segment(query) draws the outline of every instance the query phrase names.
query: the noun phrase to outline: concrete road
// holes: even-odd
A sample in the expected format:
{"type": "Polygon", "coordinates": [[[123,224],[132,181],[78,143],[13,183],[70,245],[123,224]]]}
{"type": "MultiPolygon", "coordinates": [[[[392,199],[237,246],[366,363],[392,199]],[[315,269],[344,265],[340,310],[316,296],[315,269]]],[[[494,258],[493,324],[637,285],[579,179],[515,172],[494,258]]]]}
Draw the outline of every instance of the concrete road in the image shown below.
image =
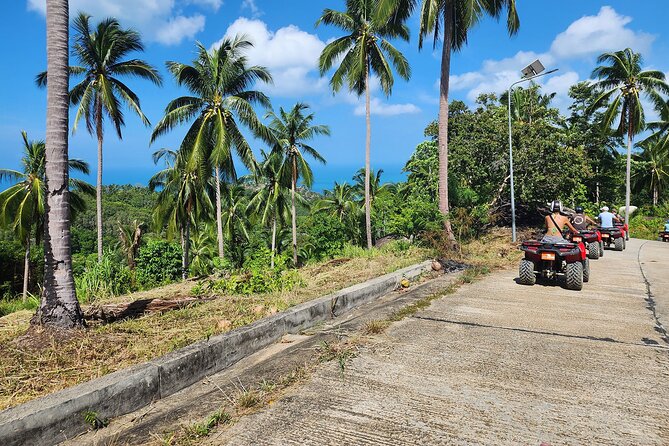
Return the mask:
{"type": "Polygon", "coordinates": [[[607,251],[602,259],[592,262],[592,278],[582,292],[569,291],[557,286],[522,286],[515,283],[516,271],[495,273],[440,300],[411,318],[392,325],[373,347],[367,348],[347,366],[343,379],[335,363],[324,364],[310,379],[261,412],[245,417],[233,426],[216,433],[206,441],[216,445],[470,445],[669,445],[669,347],[660,322],[669,315],[669,244],[631,240],[625,253],[607,251]]]}

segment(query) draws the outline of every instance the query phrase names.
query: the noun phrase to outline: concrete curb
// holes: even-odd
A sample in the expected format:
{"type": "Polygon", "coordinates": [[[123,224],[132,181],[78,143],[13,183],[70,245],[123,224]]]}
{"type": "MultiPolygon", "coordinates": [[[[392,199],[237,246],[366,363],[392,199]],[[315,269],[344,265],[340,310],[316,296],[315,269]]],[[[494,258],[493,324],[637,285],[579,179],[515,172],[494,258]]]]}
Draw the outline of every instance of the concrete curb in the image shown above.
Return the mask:
{"type": "Polygon", "coordinates": [[[175,351],[155,360],[113,373],[0,412],[0,445],[7,446],[30,445],[53,445],[86,431],[91,427],[85,423],[83,414],[87,411],[95,412],[100,419],[113,418],[139,409],[158,399],[166,397],[232,365],[238,361],[279,340],[285,333],[295,333],[336,316],[393,291],[403,278],[412,279],[431,269],[431,261],[426,261],[310,301],[291,308],[286,311],[175,351]]]}

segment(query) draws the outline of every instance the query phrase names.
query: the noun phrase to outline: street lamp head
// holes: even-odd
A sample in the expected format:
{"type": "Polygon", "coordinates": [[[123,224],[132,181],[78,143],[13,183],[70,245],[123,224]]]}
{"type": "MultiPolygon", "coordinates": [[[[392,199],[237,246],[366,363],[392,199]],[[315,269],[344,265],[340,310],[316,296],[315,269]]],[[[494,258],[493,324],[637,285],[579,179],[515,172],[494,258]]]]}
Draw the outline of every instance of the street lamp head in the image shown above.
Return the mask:
{"type": "Polygon", "coordinates": [[[522,70],[523,78],[526,78],[538,75],[539,74],[545,70],[545,68],[541,62],[537,59],[529,65],[522,70]]]}

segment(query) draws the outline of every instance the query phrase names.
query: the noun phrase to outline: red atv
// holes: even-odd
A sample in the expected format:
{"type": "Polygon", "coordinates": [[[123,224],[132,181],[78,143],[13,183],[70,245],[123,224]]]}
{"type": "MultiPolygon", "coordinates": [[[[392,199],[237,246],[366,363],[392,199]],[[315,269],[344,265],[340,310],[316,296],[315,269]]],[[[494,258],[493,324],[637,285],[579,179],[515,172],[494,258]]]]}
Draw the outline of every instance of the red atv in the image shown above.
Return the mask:
{"type": "Polygon", "coordinates": [[[528,241],[522,243],[520,248],[525,254],[525,258],[520,262],[519,271],[519,284],[534,285],[538,277],[555,280],[564,275],[566,288],[573,290],[581,290],[584,282],[588,282],[590,274],[589,260],[586,255],[586,249],[583,242],[543,243],[539,241],[528,241]]]}
{"type": "Polygon", "coordinates": [[[585,246],[587,251],[587,257],[590,259],[596,260],[603,256],[604,252],[601,232],[596,229],[584,229],[575,234],[568,233],[567,237],[571,242],[578,243],[582,242],[585,246]]]}
{"type": "Polygon", "coordinates": [[[669,242],[669,231],[662,231],[660,232],[659,233],[659,237],[661,241],[665,242],[669,242]]]}
{"type": "Polygon", "coordinates": [[[621,229],[621,230],[626,241],[629,241],[629,228],[627,224],[621,223],[614,221],[614,227],[621,229]]]}
{"type": "Polygon", "coordinates": [[[616,226],[611,228],[599,228],[602,238],[605,247],[609,248],[613,245],[614,249],[617,251],[623,251],[626,247],[625,235],[624,230],[622,226],[616,226]]]}

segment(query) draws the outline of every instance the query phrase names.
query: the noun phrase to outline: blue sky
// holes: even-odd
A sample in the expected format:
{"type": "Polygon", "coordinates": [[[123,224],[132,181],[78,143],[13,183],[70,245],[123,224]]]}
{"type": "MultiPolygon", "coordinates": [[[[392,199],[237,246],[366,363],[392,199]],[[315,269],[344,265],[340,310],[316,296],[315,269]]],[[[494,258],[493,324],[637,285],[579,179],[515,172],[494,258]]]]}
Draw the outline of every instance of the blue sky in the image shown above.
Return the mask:
{"type": "MultiPolygon", "coordinates": [[[[271,0],[70,0],[71,13],[82,10],[94,15],[94,20],[115,15],[123,24],[141,30],[146,44],[146,53],[138,55],[161,69],[166,82],[161,89],[138,79],[127,83],[139,94],[145,112],[153,124],[160,120],[167,101],[182,94],[164,68],[164,61],[190,62],[194,56],[194,41],[210,46],[226,35],[243,32],[257,43],[249,56],[252,62],[268,67],[276,79],[273,86],[257,86],[271,96],[274,107],[289,107],[298,101],[308,102],[316,115],[316,123],[329,124],[333,136],[320,138],[313,145],[329,160],[326,167],[315,166],[316,190],[331,186],[333,181],[348,180],[364,161],[364,110],[359,99],[347,93],[332,96],[326,79],[319,78],[315,62],[326,41],[340,35],[339,30],[329,27],[313,27],[323,8],[343,9],[345,1],[271,0]]],[[[669,36],[664,26],[669,15],[669,3],[665,0],[624,1],[566,0],[517,0],[522,25],[517,36],[508,38],[503,23],[488,19],[471,32],[469,44],[452,61],[451,99],[461,99],[471,104],[479,92],[500,92],[519,77],[519,70],[538,56],[548,68],[559,68],[559,72],[544,81],[547,92],[557,92],[556,104],[564,109],[568,106],[567,89],[574,82],[588,79],[598,53],[630,46],[644,55],[646,66],[669,72],[669,36]]],[[[45,68],[45,41],[44,0],[14,0],[2,2],[0,18],[0,50],[5,61],[0,88],[0,163],[2,167],[17,168],[21,152],[20,130],[26,130],[32,139],[43,139],[45,131],[45,93],[34,86],[34,76],[45,68]]],[[[372,163],[375,168],[384,168],[386,180],[398,180],[403,165],[423,136],[423,128],[436,116],[440,51],[432,52],[431,41],[420,53],[417,48],[417,20],[414,16],[410,22],[413,40],[409,43],[395,42],[411,62],[413,73],[410,82],[397,80],[391,98],[385,98],[376,88],[373,94],[372,143],[372,163]]],[[[144,184],[157,169],[151,161],[151,152],[162,147],[177,147],[185,131],[178,129],[148,147],[150,132],[128,110],[123,140],[119,141],[110,129],[105,133],[104,183],[144,184]]],[[[95,166],[95,142],[82,126],[70,141],[70,156],[83,159],[95,166]]],[[[263,147],[255,142],[256,152],[263,147]]]]}

